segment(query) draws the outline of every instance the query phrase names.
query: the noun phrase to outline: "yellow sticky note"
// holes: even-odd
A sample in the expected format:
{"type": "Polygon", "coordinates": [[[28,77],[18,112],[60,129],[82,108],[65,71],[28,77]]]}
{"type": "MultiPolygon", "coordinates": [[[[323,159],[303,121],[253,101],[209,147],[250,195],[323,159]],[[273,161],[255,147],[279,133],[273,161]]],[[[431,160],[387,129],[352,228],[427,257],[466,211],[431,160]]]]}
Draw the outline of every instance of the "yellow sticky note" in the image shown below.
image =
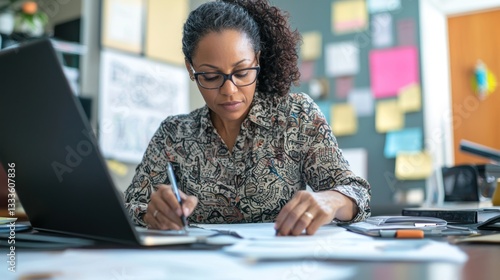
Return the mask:
{"type": "Polygon", "coordinates": [[[113,172],[120,176],[124,176],[127,174],[128,170],[127,166],[124,164],[120,162],[113,160],[107,160],[107,164],[109,169],[113,172]]]}
{"type": "Polygon", "coordinates": [[[161,0],[148,0],[147,13],[148,11],[146,33],[145,52],[146,56],[155,59],[161,60],[166,62],[180,65],[184,65],[184,55],[182,51],[182,37],[183,25],[189,12],[189,0],[171,0],[167,1],[161,0]]]}
{"type": "Polygon", "coordinates": [[[361,30],[367,28],[368,15],[366,6],[366,2],[363,0],[343,0],[345,1],[333,2],[332,5],[332,31],[335,33],[342,33],[353,32],[361,30]]]}
{"type": "Polygon", "coordinates": [[[404,114],[399,107],[396,99],[392,99],[390,100],[386,100],[378,101],[376,107],[376,131],[380,133],[384,133],[388,131],[401,129],[404,125],[404,114]]]}
{"type": "Polygon", "coordinates": [[[419,84],[412,84],[403,88],[399,91],[398,98],[398,102],[400,109],[404,112],[417,112],[421,110],[421,90],[419,84]]]}
{"type": "Polygon", "coordinates": [[[358,124],[354,107],[350,104],[335,104],[337,105],[332,105],[331,110],[331,119],[332,129],[335,136],[342,136],[351,135],[356,133],[358,124]]]}
{"type": "Polygon", "coordinates": [[[403,152],[396,154],[395,177],[400,180],[417,180],[424,179],[428,177],[432,174],[432,159],[431,155],[426,151],[413,153],[403,152]]]}
{"type": "Polygon", "coordinates": [[[320,32],[308,32],[302,34],[303,43],[301,47],[301,59],[306,61],[318,59],[321,55],[322,43],[322,36],[320,32]]]}

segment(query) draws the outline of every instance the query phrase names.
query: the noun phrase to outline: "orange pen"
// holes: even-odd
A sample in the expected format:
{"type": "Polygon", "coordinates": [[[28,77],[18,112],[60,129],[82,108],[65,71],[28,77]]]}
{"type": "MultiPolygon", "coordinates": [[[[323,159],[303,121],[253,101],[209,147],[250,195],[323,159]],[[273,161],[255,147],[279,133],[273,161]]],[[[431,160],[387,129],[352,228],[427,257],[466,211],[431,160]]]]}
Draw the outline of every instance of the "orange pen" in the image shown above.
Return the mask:
{"type": "Polygon", "coordinates": [[[380,235],[381,237],[385,237],[403,239],[420,239],[424,238],[424,232],[423,230],[409,229],[401,229],[399,230],[380,230],[380,235]]]}

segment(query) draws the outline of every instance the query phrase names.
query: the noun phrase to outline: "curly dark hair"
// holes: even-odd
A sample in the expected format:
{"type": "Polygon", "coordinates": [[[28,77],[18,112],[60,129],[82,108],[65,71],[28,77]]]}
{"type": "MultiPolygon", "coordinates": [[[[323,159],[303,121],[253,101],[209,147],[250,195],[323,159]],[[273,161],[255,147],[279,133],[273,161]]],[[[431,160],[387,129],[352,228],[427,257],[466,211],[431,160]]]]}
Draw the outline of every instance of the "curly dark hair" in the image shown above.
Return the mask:
{"type": "Polygon", "coordinates": [[[244,32],[251,40],[255,53],[261,52],[259,61],[261,69],[257,83],[257,90],[263,94],[284,96],[288,93],[292,84],[297,85],[300,75],[298,68],[298,44],[301,40],[300,34],[296,29],[292,30],[288,22],[289,15],[278,8],[269,4],[268,0],[218,0],[203,4],[189,14],[188,18],[183,27],[182,49],[187,61],[192,62],[192,57],[200,40],[210,32],[219,32],[229,29],[244,32]]]}

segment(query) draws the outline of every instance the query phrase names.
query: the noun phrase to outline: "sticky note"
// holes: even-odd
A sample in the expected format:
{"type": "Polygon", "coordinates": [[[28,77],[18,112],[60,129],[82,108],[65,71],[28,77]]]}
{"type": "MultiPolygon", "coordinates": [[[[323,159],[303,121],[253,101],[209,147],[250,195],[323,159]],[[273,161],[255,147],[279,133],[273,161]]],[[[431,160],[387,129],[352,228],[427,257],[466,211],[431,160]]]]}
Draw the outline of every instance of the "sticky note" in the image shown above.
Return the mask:
{"type": "Polygon", "coordinates": [[[302,61],[299,67],[300,75],[300,81],[302,82],[306,82],[311,80],[315,75],[315,62],[313,61],[302,61]]]}
{"type": "Polygon", "coordinates": [[[353,106],[358,117],[368,116],[372,116],[374,111],[374,100],[370,88],[359,88],[357,89],[353,89],[349,94],[347,98],[348,102],[353,106]]]}
{"type": "Polygon", "coordinates": [[[400,47],[381,50],[372,50],[369,55],[369,61],[371,88],[375,98],[383,98],[396,96],[401,88],[410,84],[419,83],[419,65],[417,51],[416,47],[400,47]]]}
{"type": "Polygon", "coordinates": [[[384,12],[395,10],[401,8],[401,0],[367,0],[368,11],[371,13],[375,13],[384,12]]]}
{"type": "Polygon", "coordinates": [[[332,106],[331,111],[331,122],[332,130],[335,136],[343,136],[352,135],[356,133],[358,124],[355,112],[353,106],[347,103],[342,104],[336,104],[332,106]]]}
{"type": "Polygon", "coordinates": [[[389,100],[382,100],[377,102],[376,109],[376,131],[379,133],[384,133],[388,131],[401,129],[404,125],[404,115],[399,108],[397,101],[398,100],[393,99],[389,100]]]}
{"type": "Polygon", "coordinates": [[[318,106],[320,110],[323,114],[324,115],[326,120],[331,124],[331,120],[330,115],[331,110],[332,102],[328,100],[318,100],[320,101],[315,101],[315,102],[318,106]]]}
{"type": "Polygon", "coordinates": [[[415,26],[415,22],[413,18],[409,18],[407,19],[402,19],[397,22],[397,29],[398,45],[403,46],[414,46],[416,45],[415,26]]]}
{"type": "Polygon", "coordinates": [[[305,61],[314,60],[318,59],[321,55],[322,45],[322,36],[320,32],[306,32],[302,34],[302,39],[303,43],[301,47],[300,58],[305,61]]]}
{"type": "Polygon", "coordinates": [[[400,130],[387,132],[384,150],[384,156],[387,158],[395,158],[398,152],[418,152],[422,150],[423,141],[422,136],[422,129],[418,127],[413,128],[408,128],[400,130]]]}
{"type": "Polygon", "coordinates": [[[427,152],[423,151],[424,152],[409,153],[403,152],[397,154],[396,158],[395,171],[395,175],[397,179],[402,180],[418,180],[425,179],[432,174],[432,159],[431,155],[427,152]]]}
{"type": "Polygon", "coordinates": [[[331,15],[332,25],[332,31],[335,33],[344,33],[353,32],[361,30],[366,29],[367,25],[368,15],[365,0],[345,0],[343,1],[333,2],[331,7],[332,11],[332,17],[331,15]]]}
{"type": "Polygon", "coordinates": [[[417,112],[421,110],[421,92],[419,84],[411,84],[400,89],[398,96],[398,102],[400,109],[404,112],[417,112]]]}
{"type": "Polygon", "coordinates": [[[336,78],[335,83],[335,93],[338,99],[346,99],[348,95],[352,88],[353,82],[353,77],[349,76],[344,76],[346,77],[340,77],[336,78]]]}

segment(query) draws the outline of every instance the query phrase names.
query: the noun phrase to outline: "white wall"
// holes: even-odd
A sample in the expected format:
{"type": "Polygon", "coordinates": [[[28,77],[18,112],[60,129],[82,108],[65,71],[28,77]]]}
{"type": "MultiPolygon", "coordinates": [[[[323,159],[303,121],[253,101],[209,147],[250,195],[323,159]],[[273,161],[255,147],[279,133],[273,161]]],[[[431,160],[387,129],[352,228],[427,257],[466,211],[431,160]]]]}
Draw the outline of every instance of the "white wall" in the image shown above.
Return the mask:
{"type": "MultiPolygon", "coordinates": [[[[500,0],[420,0],[420,22],[421,66],[424,115],[425,147],[431,154],[434,160],[434,170],[438,171],[441,166],[452,166],[454,162],[453,147],[453,123],[450,74],[447,21],[448,17],[500,7],[500,0]]],[[[442,190],[439,176],[435,176],[427,180],[428,199],[432,199],[431,193],[433,189],[442,190]]]]}
{"type": "Polygon", "coordinates": [[[54,25],[81,17],[82,7],[82,0],[38,0],[40,10],[42,10],[47,14],[49,18],[48,29],[53,30],[54,25]]]}

